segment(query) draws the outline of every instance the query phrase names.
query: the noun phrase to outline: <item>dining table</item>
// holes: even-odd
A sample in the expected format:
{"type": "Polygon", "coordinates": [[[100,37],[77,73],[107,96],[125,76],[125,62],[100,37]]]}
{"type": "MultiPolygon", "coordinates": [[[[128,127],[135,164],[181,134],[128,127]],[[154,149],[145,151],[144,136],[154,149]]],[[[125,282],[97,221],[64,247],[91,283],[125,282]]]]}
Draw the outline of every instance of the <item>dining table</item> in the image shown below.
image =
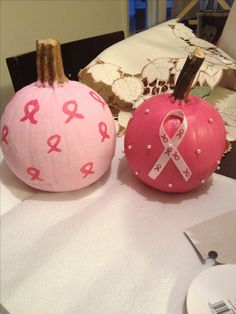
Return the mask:
{"type": "Polygon", "coordinates": [[[203,260],[184,232],[192,226],[236,209],[236,142],[233,142],[232,149],[222,160],[221,170],[213,174],[200,188],[184,193],[164,193],[149,187],[137,179],[130,169],[124,153],[124,136],[117,137],[115,154],[109,169],[98,181],[85,188],[69,192],[56,193],[39,191],[27,186],[12,173],[1,155],[1,304],[3,313],[18,314],[170,314],[187,314],[186,300],[191,283],[198,274],[214,265],[211,259],[203,260]]]}

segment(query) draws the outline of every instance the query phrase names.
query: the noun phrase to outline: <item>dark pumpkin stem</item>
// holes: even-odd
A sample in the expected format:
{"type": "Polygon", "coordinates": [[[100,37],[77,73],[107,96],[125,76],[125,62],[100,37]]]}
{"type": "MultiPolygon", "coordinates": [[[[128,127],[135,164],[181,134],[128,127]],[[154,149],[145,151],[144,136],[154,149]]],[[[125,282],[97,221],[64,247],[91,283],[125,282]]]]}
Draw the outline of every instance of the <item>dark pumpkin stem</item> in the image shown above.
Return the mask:
{"type": "Polygon", "coordinates": [[[69,80],[65,76],[62,58],[61,53],[60,42],[56,40],[50,39],[40,40],[36,42],[36,64],[37,70],[38,80],[51,86],[56,83],[61,84],[69,80]]]}
{"type": "Polygon", "coordinates": [[[204,50],[200,48],[196,48],[194,52],[189,56],[188,56],[184,65],[180,73],[175,86],[173,94],[175,100],[182,100],[186,102],[195,77],[203,62],[205,57],[204,52],[204,50]]]}

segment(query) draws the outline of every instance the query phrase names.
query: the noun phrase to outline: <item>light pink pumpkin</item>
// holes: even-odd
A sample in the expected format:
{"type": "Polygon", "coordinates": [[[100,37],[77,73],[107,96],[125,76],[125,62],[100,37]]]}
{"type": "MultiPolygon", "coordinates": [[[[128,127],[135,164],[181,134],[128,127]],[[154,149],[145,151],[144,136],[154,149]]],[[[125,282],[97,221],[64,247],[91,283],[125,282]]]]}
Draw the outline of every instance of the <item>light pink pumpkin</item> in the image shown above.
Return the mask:
{"type": "MultiPolygon", "coordinates": [[[[108,106],[98,94],[88,87],[78,82],[65,79],[61,81],[54,77],[52,84],[41,80],[25,87],[16,93],[6,107],[1,120],[1,145],[6,162],[16,176],[27,184],[38,189],[48,191],[67,191],[82,188],[91,184],[100,178],[109,168],[114,154],[115,146],[115,130],[113,117],[108,106]]],[[[48,45],[55,45],[54,41],[48,45]]]]}
{"type": "Polygon", "coordinates": [[[138,178],[148,185],[159,190],[167,192],[184,192],[196,188],[206,182],[209,177],[216,169],[219,165],[225,148],[226,140],[226,134],[223,120],[217,110],[211,105],[204,100],[194,96],[187,96],[193,79],[202,62],[204,57],[196,55],[189,57],[177,83],[173,95],[169,94],[164,94],[152,97],[147,100],[137,108],[128,124],[125,137],[125,154],[131,168],[138,178]]]}

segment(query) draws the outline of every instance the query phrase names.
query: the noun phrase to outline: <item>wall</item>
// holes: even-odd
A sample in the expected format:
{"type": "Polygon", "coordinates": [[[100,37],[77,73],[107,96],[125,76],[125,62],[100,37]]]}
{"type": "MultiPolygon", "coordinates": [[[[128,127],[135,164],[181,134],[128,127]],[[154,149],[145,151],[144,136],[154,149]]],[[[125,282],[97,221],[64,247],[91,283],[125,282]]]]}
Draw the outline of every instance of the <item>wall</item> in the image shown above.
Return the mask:
{"type": "Polygon", "coordinates": [[[120,30],[124,30],[127,34],[128,24],[127,0],[68,0],[66,1],[62,0],[58,1],[54,0],[30,0],[26,1],[22,0],[0,0],[1,12],[0,18],[1,24],[1,46],[0,54],[1,58],[0,71],[0,102],[1,108],[6,104],[9,98],[14,93],[5,60],[8,57],[30,51],[35,50],[35,39],[54,38],[59,39],[61,43],[120,30]]]}

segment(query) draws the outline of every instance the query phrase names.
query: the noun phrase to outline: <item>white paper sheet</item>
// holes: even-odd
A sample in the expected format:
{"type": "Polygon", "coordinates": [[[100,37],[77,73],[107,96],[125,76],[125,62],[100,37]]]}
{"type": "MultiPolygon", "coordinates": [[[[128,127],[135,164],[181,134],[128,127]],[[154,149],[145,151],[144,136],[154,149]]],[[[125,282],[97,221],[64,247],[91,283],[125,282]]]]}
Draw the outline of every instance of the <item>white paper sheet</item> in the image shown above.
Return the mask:
{"type": "Polygon", "coordinates": [[[1,252],[2,282],[2,304],[12,314],[150,314],[169,314],[184,313],[186,295],[189,286],[194,277],[207,266],[202,264],[183,232],[187,227],[236,208],[236,180],[214,174],[211,180],[198,190],[184,194],[172,195],[156,191],[142,184],[129,170],[122,153],[123,147],[123,138],[118,138],[116,154],[110,172],[98,182],[84,190],[67,193],[37,193],[22,202],[3,215],[1,228],[2,238],[1,252]]]}

